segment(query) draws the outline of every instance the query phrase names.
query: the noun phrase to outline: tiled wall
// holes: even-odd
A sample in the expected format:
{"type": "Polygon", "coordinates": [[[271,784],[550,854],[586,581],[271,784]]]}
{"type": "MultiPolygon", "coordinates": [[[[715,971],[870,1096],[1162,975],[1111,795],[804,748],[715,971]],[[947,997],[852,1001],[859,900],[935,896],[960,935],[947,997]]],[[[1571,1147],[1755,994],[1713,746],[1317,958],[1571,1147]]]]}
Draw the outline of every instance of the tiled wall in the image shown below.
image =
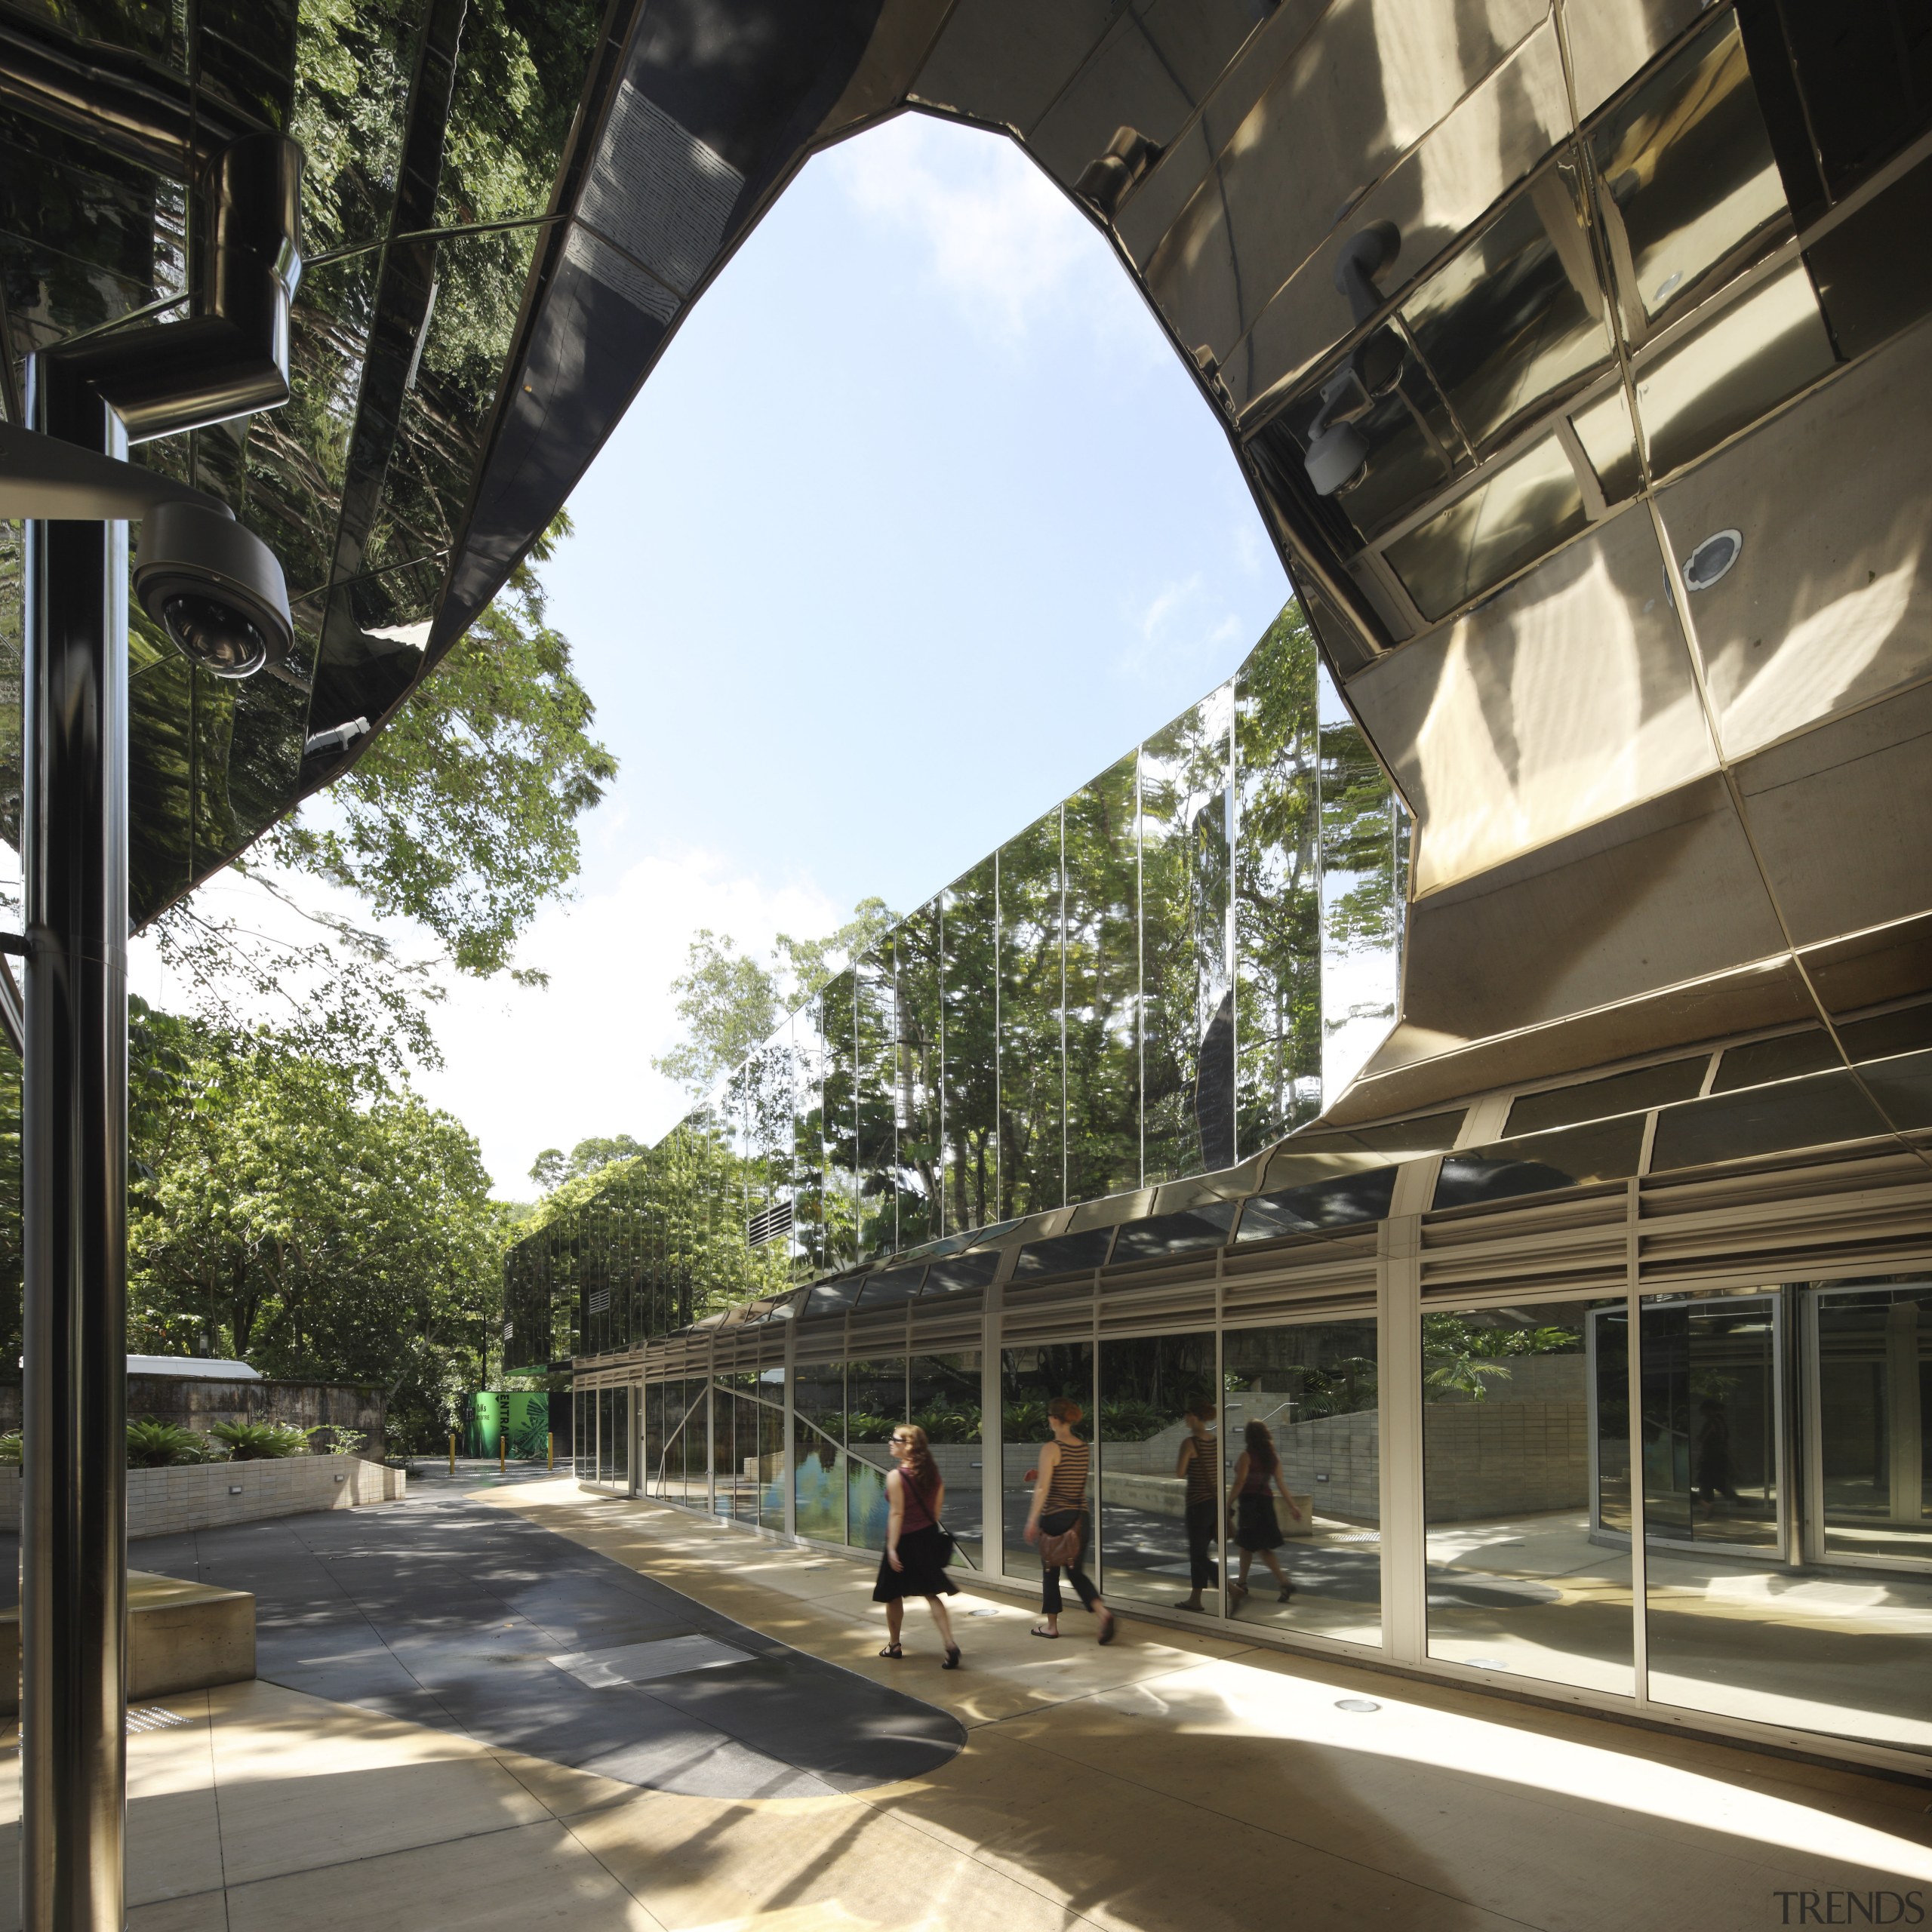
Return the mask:
{"type": "MultiPolygon", "coordinates": [[[[272,1460],[128,1471],[128,1534],[132,1539],[399,1500],[406,1491],[406,1474],[358,1457],[305,1456],[272,1460]]],[[[20,1478],[17,1469],[0,1473],[0,1530],[17,1532],[20,1523],[20,1478]]]]}

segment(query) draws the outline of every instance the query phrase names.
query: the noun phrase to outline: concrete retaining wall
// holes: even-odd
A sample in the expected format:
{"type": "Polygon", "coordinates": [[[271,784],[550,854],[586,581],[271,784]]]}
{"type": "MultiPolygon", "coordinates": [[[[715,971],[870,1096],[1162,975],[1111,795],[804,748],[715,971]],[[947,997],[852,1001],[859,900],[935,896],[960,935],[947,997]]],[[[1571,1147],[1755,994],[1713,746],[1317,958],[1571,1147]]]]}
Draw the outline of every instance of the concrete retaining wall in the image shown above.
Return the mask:
{"type": "MultiPolygon", "coordinates": [[[[406,1491],[407,1475],[358,1457],[306,1456],[276,1460],[128,1471],[128,1534],[132,1539],[399,1500],[406,1491]]],[[[0,1472],[0,1530],[18,1534],[20,1517],[20,1478],[17,1469],[0,1472]]]]}
{"type": "MultiPolygon", "coordinates": [[[[127,1378],[127,1412],[131,1420],[160,1420],[205,1433],[216,1422],[280,1423],[309,1429],[325,1426],[356,1429],[365,1435],[371,1454],[381,1454],[386,1425],[386,1397],[380,1389],[359,1386],[271,1380],[235,1380],[200,1377],[131,1373],[127,1378]]],[[[21,1427],[21,1390],[18,1383],[0,1383],[0,1433],[17,1432],[21,1427]]]]}

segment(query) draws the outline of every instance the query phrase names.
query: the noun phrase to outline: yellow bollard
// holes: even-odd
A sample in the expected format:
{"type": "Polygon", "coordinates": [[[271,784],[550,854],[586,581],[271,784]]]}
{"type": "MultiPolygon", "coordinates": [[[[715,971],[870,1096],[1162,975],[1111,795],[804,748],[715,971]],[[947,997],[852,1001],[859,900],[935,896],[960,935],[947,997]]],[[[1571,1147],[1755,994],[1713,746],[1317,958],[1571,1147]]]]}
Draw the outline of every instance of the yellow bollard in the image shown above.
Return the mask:
{"type": "Polygon", "coordinates": [[[449,1436],[449,1448],[448,1454],[449,1472],[453,1476],[455,1472],[457,1436],[452,1432],[449,1436]]]}
{"type": "Polygon", "coordinates": [[[554,1444],[554,1432],[546,1434],[547,1468],[553,1472],[555,1466],[554,1444]]]}

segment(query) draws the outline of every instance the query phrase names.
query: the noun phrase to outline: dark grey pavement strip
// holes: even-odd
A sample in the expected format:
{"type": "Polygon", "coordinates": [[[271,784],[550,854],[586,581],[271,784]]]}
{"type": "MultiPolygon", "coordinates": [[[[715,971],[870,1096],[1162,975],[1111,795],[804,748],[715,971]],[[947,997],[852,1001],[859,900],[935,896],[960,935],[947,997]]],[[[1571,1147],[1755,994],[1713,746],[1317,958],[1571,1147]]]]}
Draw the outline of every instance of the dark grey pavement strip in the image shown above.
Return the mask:
{"type": "Polygon", "coordinates": [[[638,1572],[509,1512],[445,1488],[402,1504],[306,1515],[140,1541],[130,1547],[133,1565],[177,1577],[248,1590],[257,1597],[258,1674],[263,1679],[642,1786],[718,1798],[826,1795],[921,1775],[949,1760],[964,1742],[964,1730],[951,1715],[749,1629],[638,1572]],[[552,1659],[682,1638],[703,1638],[743,1654],[743,1660],[635,1683],[586,1684],[552,1659]]]}

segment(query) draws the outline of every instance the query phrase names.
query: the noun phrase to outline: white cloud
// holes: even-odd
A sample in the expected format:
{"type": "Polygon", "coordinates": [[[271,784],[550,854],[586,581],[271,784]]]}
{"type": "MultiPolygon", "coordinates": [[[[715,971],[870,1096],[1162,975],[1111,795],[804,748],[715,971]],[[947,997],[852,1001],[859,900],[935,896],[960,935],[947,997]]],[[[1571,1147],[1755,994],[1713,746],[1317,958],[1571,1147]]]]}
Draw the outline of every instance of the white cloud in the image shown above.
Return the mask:
{"type": "MultiPolygon", "coordinates": [[[[540,913],[519,948],[516,963],[549,973],[548,989],[526,989],[503,979],[482,983],[451,977],[449,996],[432,1018],[445,1066],[417,1078],[425,1097],[456,1115],[477,1137],[500,1194],[526,1198],[534,1192],[527,1174],[538,1152],[591,1136],[628,1133],[648,1143],[672,1127],[689,1105],[681,1091],[650,1066],[678,1036],[670,982],[682,969],[691,935],[701,926],[732,936],[743,950],[764,955],[780,930],[816,936],[837,925],[839,910],[809,882],[774,886],[731,870],[715,854],[694,851],[638,860],[611,888],[540,913]]],[[[209,916],[238,916],[257,931],[301,937],[303,921],[235,874],[225,873],[200,889],[196,901],[209,916]]],[[[187,1005],[183,989],[168,984],[151,942],[137,940],[130,965],[134,989],[159,1004],[187,1005]]],[[[391,934],[405,950],[421,951],[420,940],[400,928],[391,934]]],[[[322,904],[325,898],[306,881],[299,889],[304,903],[322,904]]],[[[358,919],[358,909],[345,899],[331,908],[358,919]]]]}
{"type": "Polygon", "coordinates": [[[1103,240],[1051,180],[1010,140],[909,112],[841,145],[814,165],[828,167],[853,209],[863,218],[912,235],[921,243],[928,272],[957,298],[962,315],[981,334],[1011,348],[1041,325],[1081,327],[1112,348],[1141,356],[1165,356],[1169,352],[1103,240]]]}

